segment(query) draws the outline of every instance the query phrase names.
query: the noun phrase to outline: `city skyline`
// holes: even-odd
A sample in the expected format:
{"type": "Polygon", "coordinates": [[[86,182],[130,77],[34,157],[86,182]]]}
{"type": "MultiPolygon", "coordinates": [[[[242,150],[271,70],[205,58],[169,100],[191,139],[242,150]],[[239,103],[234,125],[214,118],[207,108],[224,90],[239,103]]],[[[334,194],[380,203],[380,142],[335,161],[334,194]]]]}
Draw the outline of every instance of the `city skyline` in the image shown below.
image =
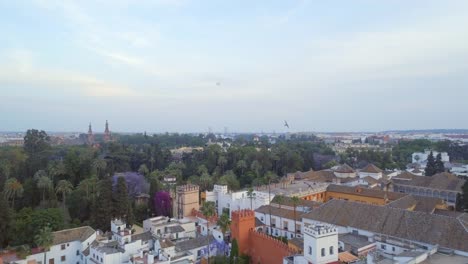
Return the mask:
{"type": "Polygon", "coordinates": [[[221,132],[226,125],[232,131],[269,131],[286,132],[282,120],[288,120],[292,131],[374,131],[441,128],[467,128],[459,118],[468,114],[467,98],[468,40],[467,17],[468,5],[467,1],[395,1],[376,4],[366,1],[340,2],[292,1],[227,2],[178,0],[140,1],[136,4],[132,1],[36,1],[0,2],[0,28],[3,40],[0,44],[0,116],[1,130],[22,131],[32,128],[54,131],[85,131],[90,120],[96,127],[106,119],[110,120],[113,131],[126,132],[180,132],[207,131],[209,126],[221,132]]]}

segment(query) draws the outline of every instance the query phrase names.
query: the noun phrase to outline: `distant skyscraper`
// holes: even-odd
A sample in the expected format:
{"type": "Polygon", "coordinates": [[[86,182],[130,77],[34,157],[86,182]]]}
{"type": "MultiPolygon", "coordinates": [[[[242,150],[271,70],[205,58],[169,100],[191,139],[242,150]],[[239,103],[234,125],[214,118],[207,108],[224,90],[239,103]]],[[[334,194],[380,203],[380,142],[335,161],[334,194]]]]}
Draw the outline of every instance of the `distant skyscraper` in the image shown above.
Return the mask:
{"type": "Polygon", "coordinates": [[[111,133],[110,133],[108,121],[106,120],[104,135],[104,141],[107,142],[111,140],[111,133]]]}
{"type": "Polygon", "coordinates": [[[89,126],[87,138],[87,144],[89,145],[93,145],[94,143],[94,135],[93,135],[91,123],[89,123],[89,126]]]}

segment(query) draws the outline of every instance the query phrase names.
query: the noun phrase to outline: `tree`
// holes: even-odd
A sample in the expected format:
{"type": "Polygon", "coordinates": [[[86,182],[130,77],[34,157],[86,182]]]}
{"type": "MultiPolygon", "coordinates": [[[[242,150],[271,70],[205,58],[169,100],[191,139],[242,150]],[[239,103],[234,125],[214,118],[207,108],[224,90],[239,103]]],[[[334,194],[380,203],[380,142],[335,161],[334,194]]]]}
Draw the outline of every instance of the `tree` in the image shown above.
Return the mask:
{"type": "Polygon", "coordinates": [[[72,192],[73,188],[73,186],[69,181],[65,180],[60,180],[57,184],[57,185],[55,190],[57,194],[59,193],[62,195],[63,199],[63,204],[65,207],[66,201],[66,196],[72,192]]]}
{"type": "Polygon", "coordinates": [[[8,235],[10,231],[10,222],[12,218],[11,212],[9,208],[8,207],[8,202],[5,198],[5,195],[4,195],[0,193],[0,248],[4,248],[3,247],[8,240],[8,235]]]}
{"type": "Polygon", "coordinates": [[[245,169],[247,169],[247,162],[246,164],[245,160],[239,160],[236,165],[237,169],[239,169],[241,171],[241,175],[245,175],[244,174],[245,169]]]}
{"type": "Polygon", "coordinates": [[[466,181],[462,187],[462,192],[461,196],[458,196],[457,199],[457,209],[461,211],[468,212],[468,181],[466,181]]]}
{"type": "Polygon", "coordinates": [[[93,169],[96,173],[97,177],[99,178],[103,176],[102,173],[107,167],[107,162],[103,159],[95,159],[92,163],[92,167],[93,169]]]}
{"type": "Polygon", "coordinates": [[[37,185],[39,189],[42,189],[42,200],[44,203],[45,199],[45,195],[46,191],[48,191],[53,187],[53,183],[51,179],[46,175],[42,175],[37,178],[37,185]]]}
{"type": "Polygon", "coordinates": [[[218,164],[221,168],[221,173],[224,173],[224,169],[226,164],[227,164],[227,160],[224,156],[220,156],[218,159],[217,165],[218,164]]]}
{"type": "Polygon", "coordinates": [[[149,174],[149,170],[145,164],[141,164],[138,170],[139,173],[145,176],[147,176],[149,174]]]}
{"type": "Polygon", "coordinates": [[[218,184],[227,185],[229,189],[234,191],[239,189],[240,187],[240,183],[237,178],[235,174],[231,171],[226,171],[226,172],[223,176],[219,178],[218,183],[218,184]]]}
{"type": "Polygon", "coordinates": [[[44,168],[47,162],[46,152],[50,149],[50,139],[45,131],[40,131],[35,129],[31,129],[26,132],[24,139],[24,143],[23,147],[28,157],[27,162],[30,175],[31,174],[39,169],[44,168]]]}
{"type": "Polygon", "coordinates": [[[297,222],[296,218],[297,210],[296,211],[298,204],[299,206],[300,198],[296,196],[294,196],[291,198],[292,204],[293,202],[294,214],[294,237],[296,237],[297,230],[296,229],[296,220],[297,222]]]}
{"type": "Polygon", "coordinates": [[[154,206],[154,212],[155,212],[157,216],[171,216],[172,214],[172,205],[171,198],[169,193],[165,191],[159,191],[154,194],[153,202],[154,206]]]}
{"type": "Polygon", "coordinates": [[[434,159],[434,158],[432,150],[428,156],[427,161],[427,162],[425,170],[425,176],[432,176],[437,172],[436,163],[434,159]]]}
{"type": "Polygon", "coordinates": [[[223,235],[224,238],[226,233],[229,230],[231,222],[228,214],[227,213],[223,213],[219,219],[218,219],[217,223],[220,228],[223,235]]]}
{"type": "Polygon", "coordinates": [[[207,241],[208,254],[207,258],[208,260],[208,264],[209,264],[210,249],[209,245],[211,240],[210,238],[209,225],[209,220],[214,214],[215,216],[215,203],[211,201],[208,201],[204,203],[201,209],[202,214],[206,217],[207,223],[207,237],[208,237],[207,241]]]}
{"type": "Polygon", "coordinates": [[[250,199],[250,207],[252,211],[253,209],[253,200],[256,199],[256,194],[253,189],[254,188],[249,188],[247,192],[247,198],[250,199]]]}
{"type": "Polygon", "coordinates": [[[98,194],[99,194],[93,204],[91,217],[94,224],[94,227],[105,231],[109,229],[110,222],[113,217],[113,202],[112,181],[110,177],[106,177],[98,183],[98,194]]]}
{"type": "Polygon", "coordinates": [[[127,188],[127,184],[124,177],[118,177],[117,182],[116,188],[114,194],[114,215],[119,218],[124,219],[125,219],[127,224],[133,224],[134,216],[133,217],[132,205],[131,205],[129,197],[127,188]]]}
{"type": "Polygon", "coordinates": [[[23,185],[15,178],[10,178],[6,181],[4,191],[4,195],[7,200],[7,201],[12,200],[12,202],[11,206],[14,210],[15,199],[21,197],[22,197],[24,189],[23,190],[23,185]]]}
{"type": "Polygon", "coordinates": [[[232,242],[231,250],[230,255],[230,263],[236,263],[236,261],[239,256],[239,250],[238,243],[236,239],[233,239],[232,242]]]}
{"type": "Polygon", "coordinates": [[[435,165],[436,171],[436,173],[440,173],[445,172],[444,162],[443,164],[441,153],[438,153],[436,157],[435,165]]]}
{"type": "Polygon", "coordinates": [[[40,231],[34,238],[36,245],[44,250],[44,262],[42,263],[47,263],[46,260],[46,256],[47,252],[53,244],[53,240],[52,229],[48,226],[44,226],[40,231]]]}

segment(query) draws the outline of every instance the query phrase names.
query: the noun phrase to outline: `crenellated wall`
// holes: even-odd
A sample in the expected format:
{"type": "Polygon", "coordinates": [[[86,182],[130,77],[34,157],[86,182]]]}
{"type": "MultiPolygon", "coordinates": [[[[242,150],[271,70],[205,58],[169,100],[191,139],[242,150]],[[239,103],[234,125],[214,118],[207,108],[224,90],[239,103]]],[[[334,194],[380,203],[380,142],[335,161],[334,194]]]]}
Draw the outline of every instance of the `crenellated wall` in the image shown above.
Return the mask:
{"type": "Polygon", "coordinates": [[[286,244],[279,240],[271,237],[263,233],[260,233],[254,230],[249,230],[249,255],[251,259],[251,263],[260,263],[279,264],[283,264],[283,258],[292,255],[297,254],[297,252],[292,249],[286,244]]]}

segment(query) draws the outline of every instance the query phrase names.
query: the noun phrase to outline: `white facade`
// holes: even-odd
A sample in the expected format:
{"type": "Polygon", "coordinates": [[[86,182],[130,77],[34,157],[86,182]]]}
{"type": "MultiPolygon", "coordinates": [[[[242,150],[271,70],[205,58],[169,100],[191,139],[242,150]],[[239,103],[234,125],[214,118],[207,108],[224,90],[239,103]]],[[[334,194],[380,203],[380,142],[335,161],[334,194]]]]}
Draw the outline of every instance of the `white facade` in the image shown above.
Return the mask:
{"type": "Polygon", "coordinates": [[[192,238],[196,237],[196,228],[195,223],[187,218],[177,219],[172,219],[168,217],[162,216],[150,218],[143,221],[143,227],[144,231],[148,231],[152,232],[155,236],[173,239],[192,238]],[[176,226],[180,226],[184,229],[179,232],[170,232],[172,227],[176,226]]]}
{"type": "Polygon", "coordinates": [[[311,225],[304,227],[304,242],[303,255],[290,256],[283,259],[284,264],[294,264],[307,264],[311,263],[316,264],[338,263],[338,229],[332,225],[322,225],[311,225]]]}
{"type": "MultiPolygon", "coordinates": [[[[53,260],[53,263],[70,263],[85,264],[87,259],[83,256],[83,252],[96,238],[96,234],[95,232],[83,241],[77,240],[55,245],[51,246],[50,249],[46,253],[46,263],[49,263],[49,261],[53,260]]],[[[25,259],[16,261],[15,263],[22,264],[26,264],[30,261],[43,262],[44,260],[44,253],[37,253],[39,254],[29,255],[25,259]]]]}
{"type": "MultiPolygon", "coordinates": [[[[412,154],[412,162],[414,163],[418,163],[424,166],[427,162],[427,159],[430,154],[431,151],[430,150],[426,150],[425,152],[416,152],[412,154]]],[[[447,152],[441,152],[442,163],[443,162],[449,162],[449,156],[447,152]]],[[[432,151],[433,152],[434,160],[439,153],[440,152],[434,151],[432,151]]]]}
{"type": "Polygon", "coordinates": [[[374,173],[368,172],[364,172],[360,171],[359,173],[359,177],[361,178],[365,178],[365,177],[369,176],[377,180],[382,178],[383,174],[382,172],[374,173]]]}
{"type": "MultiPolygon", "coordinates": [[[[302,221],[296,221],[296,227],[299,232],[294,233],[295,228],[294,227],[294,219],[291,219],[273,215],[271,217],[271,224],[270,221],[270,215],[258,212],[255,212],[255,215],[260,221],[266,225],[267,230],[264,231],[273,236],[278,237],[286,237],[289,239],[296,237],[302,237],[303,230],[302,229],[302,221]]],[[[298,213],[299,215],[299,210],[298,213]]]]}
{"type": "Polygon", "coordinates": [[[324,264],[338,261],[338,230],[335,226],[331,225],[311,225],[304,228],[304,257],[310,262],[316,264],[324,264]]]}
{"type": "Polygon", "coordinates": [[[223,209],[229,209],[229,213],[236,210],[249,209],[254,210],[263,205],[267,205],[274,197],[273,193],[269,196],[267,192],[253,191],[254,198],[250,199],[247,194],[247,190],[235,192],[228,192],[227,186],[223,185],[214,185],[214,188],[212,192],[206,192],[206,201],[211,201],[215,203],[217,210],[218,215],[221,215],[223,213],[223,209]]]}

